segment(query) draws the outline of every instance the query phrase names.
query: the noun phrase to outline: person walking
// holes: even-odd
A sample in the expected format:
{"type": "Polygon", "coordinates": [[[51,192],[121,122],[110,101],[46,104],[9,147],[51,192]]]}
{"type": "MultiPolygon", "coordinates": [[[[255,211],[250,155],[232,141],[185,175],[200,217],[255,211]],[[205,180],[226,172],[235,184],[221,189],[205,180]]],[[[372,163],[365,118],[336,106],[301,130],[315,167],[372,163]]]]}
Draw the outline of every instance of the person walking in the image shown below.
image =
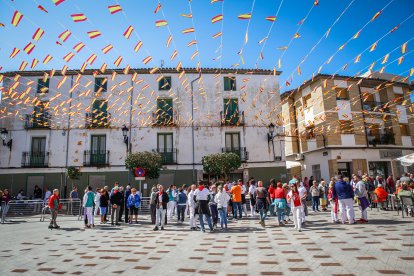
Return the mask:
{"type": "Polygon", "coordinates": [[[208,204],[212,218],[213,228],[215,229],[217,226],[219,213],[218,215],[217,203],[214,200],[217,193],[217,186],[212,184],[208,201],[208,204]]]}
{"type": "Polygon", "coordinates": [[[177,193],[176,186],[174,185],[170,185],[169,189],[167,191],[169,198],[168,208],[167,215],[169,219],[172,219],[175,214],[177,206],[177,193]]]}
{"type": "Polygon", "coordinates": [[[115,218],[115,225],[119,226],[119,216],[120,206],[122,202],[123,196],[119,191],[119,190],[118,186],[115,186],[113,190],[113,192],[110,196],[111,210],[111,225],[114,225],[114,216],[115,218]]]}
{"type": "Polygon", "coordinates": [[[50,196],[48,203],[50,210],[51,214],[51,218],[50,222],[49,229],[58,229],[61,227],[57,225],[57,221],[58,211],[61,210],[62,206],[60,203],[59,195],[59,191],[58,189],[54,189],[53,191],[53,195],[50,196]]]}
{"type": "Polygon", "coordinates": [[[286,206],[284,213],[285,215],[284,219],[284,223],[287,224],[290,220],[291,206],[287,201],[287,195],[289,194],[290,190],[290,185],[286,183],[285,182],[282,186],[282,187],[284,191],[286,203],[287,203],[286,206]]]}
{"type": "Polygon", "coordinates": [[[73,185],[72,190],[69,195],[69,207],[68,214],[74,215],[74,208],[76,203],[75,202],[79,197],[78,190],[76,186],[74,186],[73,185]]]}
{"type": "Polygon", "coordinates": [[[165,217],[166,215],[167,205],[169,201],[169,197],[167,193],[165,192],[164,191],[164,187],[161,185],[159,185],[159,190],[156,194],[155,198],[156,210],[156,222],[155,226],[153,230],[155,231],[159,230],[158,226],[160,226],[161,230],[164,230],[165,217]]]}
{"type": "Polygon", "coordinates": [[[327,211],[326,204],[327,206],[327,194],[328,190],[326,184],[326,182],[322,180],[319,186],[320,194],[320,203],[322,210],[323,211],[327,211]]]}
{"type": "Polygon", "coordinates": [[[101,189],[99,188],[97,188],[95,193],[94,202],[95,203],[94,208],[94,216],[98,215],[99,212],[100,214],[100,205],[101,189]]]}
{"type": "Polygon", "coordinates": [[[285,215],[285,211],[287,203],[286,198],[287,194],[285,194],[285,190],[284,190],[281,182],[277,182],[276,188],[274,192],[274,196],[275,200],[274,201],[278,219],[278,223],[279,227],[284,225],[285,215]]]}
{"type": "Polygon", "coordinates": [[[154,187],[152,187],[150,197],[150,208],[151,220],[151,224],[155,224],[156,220],[156,202],[155,204],[157,189],[154,185],[154,187]]]}
{"type": "Polygon", "coordinates": [[[310,191],[312,198],[312,208],[313,212],[319,212],[319,206],[320,190],[318,186],[317,181],[314,180],[311,187],[310,186],[310,191]]]}
{"type": "Polygon", "coordinates": [[[135,217],[135,223],[138,224],[138,211],[141,203],[141,199],[135,188],[133,188],[130,190],[131,192],[126,201],[127,201],[127,209],[125,210],[129,210],[129,224],[132,224],[133,216],[135,217]]]}
{"type": "Polygon", "coordinates": [[[250,204],[250,209],[251,217],[255,217],[255,206],[256,204],[255,197],[254,197],[256,189],[255,182],[254,180],[250,180],[249,190],[250,204]]]}
{"type": "Polygon", "coordinates": [[[245,216],[246,218],[247,216],[247,204],[246,197],[247,189],[243,182],[244,181],[238,180],[241,182],[237,183],[240,185],[241,189],[241,199],[242,209],[245,216]]]}
{"type": "Polygon", "coordinates": [[[340,174],[336,176],[336,181],[334,185],[333,193],[334,197],[338,197],[338,203],[341,214],[341,221],[344,225],[345,222],[347,217],[349,224],[355,224],[355,216],[353,207],[354,199],[354,192],[351,186],[343,180],[343,176],[340,174]]]}
{"type": "Polygon", "coordinates": [[[230,197],[221,184],[218,187],[218,193],[215,195],[214,200],[217,204],[217,208],[220,218],[221,231],[222,230],[227,229],[227,212],[228,204],[230,197]]]}
{"type": "Polygon", "coordinates": [[[85,227],[88,228],[94,227],[94,219],[93,212],[95,195],[92,191],[92,187],[90,186],[88,186],[87,191],[84,196],[83,199],[83,206],[85,209],[85,215],[87,219],[87,223],[85,227]]]}
{"type": "Polygon", "coordinates": [[[194,183],[192,186],[191,184],[190,190],[188,194],[188,201],[187,203],[189,211],[190,218],[189,221],[190,229],[193,230],[197,230],[197,226],[196,222],[197,220],[198,210],[197,205],[194,199],[195,199],[195,194],[196,186],[194,183]]]}
{"type": "Polygon", "coordinates": [[[307,203],[306,203],[308,195],[308,191],[307,190],[304,186],[302,182],[299,182],[297,189],[298,190],[302,205],[301,214],[302,225],[303,223],[304,225],[306,221],[306,217],[308,214],[307,203]]]}
{"type": "Polygon", "coordinates": [[[267,214],[268,208],[271,204],[270,197],[269,197],[267,189],[263,187],[263,183],[262,181],[258,181],[258,186],[255,192],[256,206],[259,212],[259,222],[263,228],[264,226],[265,228],[265,221],[267,214]]]}
{"type": "MultiPolygon", "coordinates": [[[[230,191],[232,195],[233,216],[234,219],[237,219],[237,210],[239,213],[239,219],[243,218],[242,217],[242,212],[241,199],[242,201],[241,194],[242,190],[240,185],[234,184],[236,185],[233,185],[230,191]]],[[[241,181],[240,179],[239,181],[241,181]]]]}
{"type": "Polygon", "coordinates": [[[35,185],[33,193],[33,199],[37,201],[36,202],[34,205],[34,213],[38,213],[41,212],[43,203],[42,196],[42,189],[37,186],[39,185],[35,185]]]}
{"type": "MultiPolygon", "coordinates": [[[[211,219],[211,216],[210,211],[208,205],[208,201],[210,193],[208,189],[204,185],[202,181],[200,181],[197,188],[194,193],[195,199],[198,206],[198,210],[200,222],[200,227],[202,232],[205,232],[204,218],[207,219],[208,225],[211,233],[212,232],[214,231],[211,219]]],[[[239,185],[240,191],[241,193],[241,189],[239,185]]],[[[240,203],[241,201],[241,195],[240,197],[240,203]]]]}
{"type": "Polygon", "coordinates": [[[270,185],[268,189],[268,193],[270,198],[270,204],[269,206],[270,216],[275,216],[275,211],[274,200],[275,200],[274,196],[274,192],[276,188],[276,181],[275,179],[271,179],[270,181],[270,185]]]}
{"type": "Polygon", "coordinates": [[[287,200],[289,205],[290,205],[292,210],[293,216],[294,225],[295,225],[294,229],[299,231],[300,232],[301,232],[302,226],[302,207],[301,198],[296,184],[291,185],[291,190],[287,196],[287,200]]]}
{"type": "Polygon", "coordinates": [[[101,224],[105,224],[106,223],[105,218],[107,214],[108,210],[108,201],[106,197],[106,190],[102,189],[100,191],[101,196],[99,198],[99,205],[101,220],[101,224]]]}
{"type": "Polygon", "coordinates": [[[358,198],[359,210],[360,208],[361,213],[361,217],[359,220],[360,223],[366,223],[368,222],[368,218],[367,209],[369,207],[368,194],[366,188],[366,184],[362,178],[362,181],[360,176],[356,176],[356,180],[358,181],[355,186],[355,194],[358,198]]]}
{"type": "Polygon", "coordinates": [[[331,208],[331,222],[333,223],[337,223],[339,222],[338,217],[338,198],[334,196],[333,191],[334,187],[334,183],[332,180],[329,185],[327,198],[330,204],[331,208]]]}
{"type": "Polygon", "coordinates": [[[187,197],[185,193],[184,192],[182,187],[181,186],[178,190],[177,199],[177,217],[178,223],[182,224],[184,222],[186,206],[187,204],[187,197]]]}
{"type": "MultiPolygon", "coordinates": [[[[125,190],[124,193],[124,199],[125,217],[125,223],[130,223],[128,222],[132,221],[129,217],[130,211],[128,207],[128,199],[131,194],[131,186],[129,185],[127,185],[125,190]]],[[[136,192],[140,198],[140,196],[141,196],[136,190],[136,192]]]]}

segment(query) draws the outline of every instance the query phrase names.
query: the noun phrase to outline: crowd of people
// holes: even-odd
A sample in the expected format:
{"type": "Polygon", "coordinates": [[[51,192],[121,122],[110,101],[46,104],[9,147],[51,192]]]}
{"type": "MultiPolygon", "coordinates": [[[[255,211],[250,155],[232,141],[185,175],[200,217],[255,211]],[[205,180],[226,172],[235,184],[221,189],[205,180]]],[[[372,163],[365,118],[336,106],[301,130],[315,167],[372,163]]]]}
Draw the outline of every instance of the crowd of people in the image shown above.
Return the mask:
{"type": "MultiPolygon", "coordinates": [[[[207,227],[210,232],[228,229],[228,220],[236,221],[248,216],[253,218],[258,217],[258,223],[265,228],[268,216],[275,217],[276,225],[283,226],[293,222],[294,229],[301,231],[306,222],[306,218],[311,207],[313,212],[331,212],[331,223],[347,223],[351,224],[368,222],[367,208],[376,205],[385,210],[388,206],[393,197],[397,200],[402,196],[409,197],[414,200],[414,176],[406,174],[395,179],[391,175],[384,180],[379,176],[372,178],[368,174],[352,175],[349,179],[339,174],[334,177],[328,183],[324,180],[316,181],[313,177],[301,179],[295,175],[288,183],[277,182],[274,178],[270,180],[270,185],[266,188],[261,180],[256,182],[253,177],[245,185],[241,179],[236,182],[208,183],[201,181],[196,185],[183,185],[178,188],[173,184],[166,189],[160,183],[152,188],[149,203],[151,222],[154,226],[154,231],[163,230],[168,221],[175,221],[179,224],[187,223],[190,229],[205,232],[207,227]],[[360,212],[360,219],[356,220],[354,207],[357,202],[360,212]],[[312,202],[308,208],[308,201],[312,202]],[[246,205],[250,206],[250,212],[246,205]]],[[[129,224],[138,223],[138,213],[142,203],[141,192],[129,185],[124,188],[116,181],[112,189],[106,186],[92,191],[92,187],[87,187],[82,199],[85,228],[91,228],[95,226],[95,216],[99,216],[101,225],[109,222],[109,214],[111,225],[119,226],[121,222],[129,224]]],[[[51,217],[50,228],[57,228],[56,219],[58,212],[61,207],[59,200],[59,191],[54,189],[53,193],[47,190],[48,204],[51,211],[51,217]]],[[[0,198],[4,209],[10,199],[10,195],[6,189],[0,192],[0,198]]],[[[68,197],[72,200],[80,198],[75,186],[68,197]]],[[[35,187],[35,195],[41,200],[43,195],[39,187],[35,187]]],[[[413,214],[413,206],[406,211],[413,214]]]]}

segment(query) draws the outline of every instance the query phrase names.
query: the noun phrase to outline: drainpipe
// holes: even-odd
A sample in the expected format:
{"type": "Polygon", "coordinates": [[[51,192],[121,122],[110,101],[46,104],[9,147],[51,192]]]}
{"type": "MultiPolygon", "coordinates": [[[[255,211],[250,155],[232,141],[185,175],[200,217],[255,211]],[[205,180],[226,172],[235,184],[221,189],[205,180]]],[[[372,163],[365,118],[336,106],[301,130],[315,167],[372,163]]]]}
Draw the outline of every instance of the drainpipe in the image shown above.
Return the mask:
{"type": "MultiPolygon", "coordinates": [[[[70,116],[72,101],[70,100],[69,107],[68,120],[67,124],[66,139],[66,145],[67,143],[66,150],[65,171],[66,171],[68,167],[68,163],[69,143],[70,125],[71,114],[70,116]]],[[[64,198],[67,198],[67,178],[68,178],[65,174],[64,187],[64,198]]],[[[71,77],[71,89],[73,86],[73,74],[71,77]]],[[[73,90],[70,94],[70,99],[71,99],[74,92],[73,90]]]]}
{"type": "Polygon", "coordinates": [[[195,147],[194,128],[194,101],[193,86],[194,82],[195,82],[201,78],[201,77],[200,73],[199,76],[193,80],[191,82],[191,120],[192,138],[192,182],[194,185],[196,180],[195,169],[195,147]]]}
{"type": "MultiPolygon", "coordinates": [[[[127,146],[129,155],[132,151],[132,144],[131,140],[132,134],[132,113],[133,95],[134,90],[132,87],[130,97],[130,106],[129,123],[128,144],[127,146]]],[[[128,182],[129,186],[131,181],[130,180],[131,174],[129,170],[127,170],[128,172],[128,182]]],[[[131,85],[133,88],[134,84],[134,83],[131,78],[131,85]]],[[[142,190],[140,190],[140,191],[142,195],[142,190]]]]}

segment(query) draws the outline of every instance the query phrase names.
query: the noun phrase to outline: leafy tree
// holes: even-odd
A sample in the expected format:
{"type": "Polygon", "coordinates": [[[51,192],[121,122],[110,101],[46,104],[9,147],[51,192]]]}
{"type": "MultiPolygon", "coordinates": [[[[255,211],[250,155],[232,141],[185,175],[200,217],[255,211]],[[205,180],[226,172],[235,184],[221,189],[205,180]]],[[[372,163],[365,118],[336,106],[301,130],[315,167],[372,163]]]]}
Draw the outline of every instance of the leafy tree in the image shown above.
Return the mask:
{"type": "Polygon", "coordinates": [[[150,179],[154,179],[159,178],[160,172],[162,165],[162,157],[159,153],[155,152],[150,152],[147,151],[143,152],[138,152],[129,154],[126,159],[125,162],[126,167],[133,172],[137,167],[143,167],[146,171],[146,176],[150,179]]]}
{"type": "Polygon", "coordinates": [[[231,153],[220,153],[207,155],[202,158],[203,170],[210,175],[214,175],[218,178],[224,177],[225,180],[228,174],[232,171],[240,167],[241,165],[241,159],[239,155],[235,153],[229,152],[231,153]]]}

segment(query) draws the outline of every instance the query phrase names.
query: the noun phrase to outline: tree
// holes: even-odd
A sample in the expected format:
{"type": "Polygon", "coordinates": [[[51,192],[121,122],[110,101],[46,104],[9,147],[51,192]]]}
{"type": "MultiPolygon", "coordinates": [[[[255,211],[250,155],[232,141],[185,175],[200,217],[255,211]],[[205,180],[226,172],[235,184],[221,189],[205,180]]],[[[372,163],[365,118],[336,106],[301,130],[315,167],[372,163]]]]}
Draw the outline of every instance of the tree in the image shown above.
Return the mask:
{"type": "Polygon", "coordinates": [[[73,166],[69,166],[66,171],[66,174],[69,179],[71,179],[71,180],[73,184],[73,180],[79,179],[80,174],[81,176],[80,169],[78,168],[73,166]]]}
{"type": "Polygon", "coordinates": [[[240,167],[241,165],[241,160],[240,156],[235,153],[229,152],[231,153],[220,153],[207,155],[202,158],[203,170],[210,175],[214,175],[218,178],[224,177],[226,179],[228,174],[232,171],[240,167]]]}
{"type": "Polygon", "coordinates": [[[137,167],[141,167],[145,169],[146,175],[149,179],[154,179],[159,178],[160,170],[162,166],[162,157],[159,153],[155,152],[150,152],[146,151],[144,152],[138,152],[129,154],[126,159],[125,162],[126,167],[131,171],[134,171],[137,167]]]}

